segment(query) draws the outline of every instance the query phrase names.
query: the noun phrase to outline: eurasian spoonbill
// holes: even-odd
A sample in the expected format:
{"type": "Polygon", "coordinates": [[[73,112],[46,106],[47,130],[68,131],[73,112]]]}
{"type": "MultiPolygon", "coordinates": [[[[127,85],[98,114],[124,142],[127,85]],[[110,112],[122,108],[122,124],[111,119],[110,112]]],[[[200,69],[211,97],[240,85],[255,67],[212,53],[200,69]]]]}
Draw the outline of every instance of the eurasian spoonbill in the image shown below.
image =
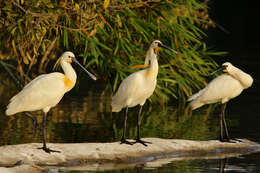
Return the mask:
{"type": "Polygon", "coordinates": [[[211,74],[213,74],[216,72],[221,70],[226,73],[219,76],[210,82],[206,87],[190,97],[190,98],[187,100],[192,102],[188,105],[190,106],[192,110],[196,109],[206,104],[217,103],[215,102],[220,102],[222,103],[222,107],[220,115],[220,141],[223,142],[230,142],[230,139],[225,119],[225,113],[226,105],[229,100],[238,96],[245,89],[246,89],[251,86],[253,82],[253,78],[248,74],[244,72],[230,63],[228,62],[227,62],[221,65],[223,66],[216,71],[211,74]],[[225,130],[225,134],[223,137],[223,125],[225,130]]]}
{"type": "Polygon", "coordinates": [[[114,96],[113,95],[111,104],[112,108],[112,112],[118,112],[122,110],[120,109],[126,108],[125,115],[123,133],[121,140],[121,143],[133,144],[125,139],[125,135],[127,120],[128,107],[133,107],[139,104],[140,107],[137,119],[137,132],[136,143],[140,143],[146,146],[148,146],[144,143],[150,143],[145,141],[141,140],[140,135],[140,131],[141,117],[142,107],[145,103],[148,98],[152,95],[155,89],[157,81],[158,67],[157,54],[160,47],[165,48],[175,53],[177,53],[176,51],[163,45],[159,40],[152,41],[152,43],[146,54],[144,66],[149,65],[149,68],[133,73],[123,80],[114,96]]]}
{"type": "Polygon", "coordinates": [[[47,114],[50,109],[58,104],[66,92],[70,91],[74,86],[76,82],[77,77],[76,73],[72,67],[71,62],[73,61],[81,67],[92,79],[96,80],[96,77],[85,69],[77,60],[72,52],[67,51],[63,53],[61,57],[57,61],[61,66],[64,72],[64,73],[55,72],[47,74],[40,75],[34,79],[23,88],[19,93],[12,97],[6,111],[6,115],[10,116],[20,112],[24,112],[31,111],[41,110],[44,112],[43,116],[42,125],[43,143],[43,147],[38,149],[43,149],[46,153],[54,152],[60,152],[47,148],[46,143],[46,124],[47,114]]]}

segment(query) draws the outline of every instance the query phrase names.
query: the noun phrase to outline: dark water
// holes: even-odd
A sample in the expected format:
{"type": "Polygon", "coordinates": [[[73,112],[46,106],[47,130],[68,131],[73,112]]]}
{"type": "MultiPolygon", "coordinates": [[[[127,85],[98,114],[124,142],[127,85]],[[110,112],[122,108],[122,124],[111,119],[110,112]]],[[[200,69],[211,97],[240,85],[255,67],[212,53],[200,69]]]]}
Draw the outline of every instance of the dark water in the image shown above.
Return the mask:
{"type": "MultiPolygon", "coordinates": [[[[105,90],[98,92],[91,90],[81,95],[75,95],[76,92],[66,94],[58,105],[50,111],[48,118],[47,131],[47,141],[50,142],[78,143],[83,142],[108,142],[117,141],[121,138],[124,112],[111,114],[110,109],[110,93],[105,90]]],[[[192,116],[186,113],[185,105],[171,105],[166,106],[160,105],[151,105],[147,103],[144,108],[142,126],[142,137],[148,137],[173,138],[180,139],[203,140],[217,139],[219,134],[218,117],[220,110],[220,105],[210,106],[205,106],[193,112],[192,116]]],[[[235,172],[245,173],[243,172],[260,173],[260,153],[254,153],[237,157],[208,159],[162,160],[156,164],[148,163],[142,163],[132,166],[130,165],[122,168],[114,166],[114,169],[110,169],[106,170],[102,169],[97,171],[116,173],[118,172],[127,173],[151,172],[156,173],[164,172],[185,173],[206,173],[227,172],[231,173],[235,172]]],[[[260,131],[259,100],[257,88],[259,81],[253,74],[255,80],[253,86],[245,91],[238,97],[228,103],[226,115],[227,123],[232,137],[245,138],[260,143],[260,131]]],[[[13,87],[6,88],[3,84],[0,88],[0,145],[4,145],[35,142],[41,142],[41,131],[38,130],[34,136],[33,131],[33,126],[32,121],[20,113],[14,116],[8,117],[4,115],[6,105],[11,96],[17,92],[13,87]]],[[[127,136],[129,138],[134,138],[136,133],[136,117],[138,112],[138,108],[130,108],[129,113],[127,136]]],[[[76,168],[72,169],[64,168],[58,169],[50,168],[48,172],[81,172],[97,172],[87,168],[84,170],[76,168]]],[[[41,122],[41,112],[33,112],[32,114],[36,116],[39,122],[41,122]]],[[[257,69],[257,64],[251,64],[251,69],[257,69]]]]}

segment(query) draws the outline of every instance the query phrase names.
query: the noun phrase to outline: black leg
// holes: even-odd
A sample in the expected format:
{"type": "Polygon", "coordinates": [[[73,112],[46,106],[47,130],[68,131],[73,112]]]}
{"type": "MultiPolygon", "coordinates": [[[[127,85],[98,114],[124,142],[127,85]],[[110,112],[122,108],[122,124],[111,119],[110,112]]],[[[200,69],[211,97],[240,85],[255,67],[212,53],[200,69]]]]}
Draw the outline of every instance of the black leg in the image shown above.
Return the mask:
{"type": "Polygon", "coordinates": [[[219,117],[220,119],[220,139],[218,139],[222,142],[224,142],[223,133],[223,115],[222,117],[223,109],[223,105],[221,111],[221,112],[219,116],[221,117],[219,117]]]}
{"type": "MultiPolygon", "coordinates": [[[[226,103],[224,103],[223,105],[222,103],[222,108],[220,116],[221,116],[221,122],[222,120],[221,124],[222,124],[221,126],[224,126],[225,134],[223,137],[223,130],[221,130],[222,132],[222,137],[220,137],[220,141],[222,142],[226,142],[235,143],[234,141],[243,142],[241,140],[237,139],[233,138],[235,139],[232,139],[229,137],[229,135],[225,119],[225,115],[226,103]],[[234,140],[232,141],[230,140],[234,140]]],[[[220,127],[222,128],[224,127],[220,127]]]]}
{"type": "Polygon", "coordinates": [[[128,107],[126,107],[125,116],[124,122],[123,133],[121,140],[121,143],[120,144],[126,143],[125,144],[133,145],[134,144],[130,142],[125,139],[126,128],[127,122],[127,118],[128,114],[127,116],[128,112],[128,107]]]}
{"type": "Polygon", "coordinates": [[[42,125],[43,139],[43,147],[38,148],[38,149],[42,149],[46,152],[48,153],[55,152],[59,152],[60,154],[60,151],[52,150],[49,148],[47,148],[46,141],[46,125],[47,117],[47,113],[44,113],[43,116],[42,125]]]}
{"type": "Polygon", "coordinates": [[[225,131],[225,137],[224,138],[229,140],[230,139],[227,127],[225,119],[225,114],[226,104],[225,102],[222,106],[222,119],[225,131]]]}
{"type": "Polygon", "coordinates": [[[225,115],[226,103],[225,103],[223,104],[222,104],[220,116],[220,141],[223,142],[231,142],[229,136],[226,123],[225,119],[225,115]],[[225,134],[224,136],[223,132],[223,127],[224,125],[225,134]]]}
{"type": "Polygon", "coordinates": [[[140,107],[137,120],[137,139],[140,139],[140,130],[141,118],[142,106],[140,106],[140,107]]]}
{"type": "Polygon", "coordinates": [[[147,143],[152,143],[150,142],[149,142],[141,140],[140,136],[140,132],[141,118],[142,106],[140,106],[140,107],[137,120],[137,137],[135,143],[140,143],[144,145],[145,146],[147,146],[146,142],[147,143]]]}
{"type": "Polygon", "coordinates": [[[33,122],[34,129],[33,130],[33,135],[37,134],[36,133],[36,131],[39,125],[38,124],[37,119],[30,114],[31,113],[25,112],[25,115],[30,118],[33,122]]]}

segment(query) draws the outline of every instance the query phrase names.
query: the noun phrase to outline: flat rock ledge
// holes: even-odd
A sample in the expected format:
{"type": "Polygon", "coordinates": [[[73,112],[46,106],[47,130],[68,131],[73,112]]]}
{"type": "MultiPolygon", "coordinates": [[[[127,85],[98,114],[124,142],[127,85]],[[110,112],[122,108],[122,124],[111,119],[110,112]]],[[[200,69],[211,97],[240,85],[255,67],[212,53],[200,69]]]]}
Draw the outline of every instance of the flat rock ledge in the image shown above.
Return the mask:
{"type": "Polygon", "coordinates": [[[58,150],[62,153],[54,153],[48,154],[42,150],[36,149],[43,145],[39,143],[34,143],[0,146],[0,172],[10,172],[14,173],[25,172],[41,172],[48,167],[73,167],[81,165],[91,165],[95,164],[104,165],[109,163],[126,165],[143,162],[149,162],[160,159],[169,158],[187,159],[188,158],[219,158],[230,157],[247,154],[260,151],[260,144],[244,139],[238,139],[242,142],[235,141],[232,143],[220,142],[216,140],[204,141],[197,141],[177,139],[142,138],[143,140],[153,142],[146,147],[141,144],[128,145],[117,142],[107,143],[62,143],[48,143],[47,146],[54,150],[58,150]]]}

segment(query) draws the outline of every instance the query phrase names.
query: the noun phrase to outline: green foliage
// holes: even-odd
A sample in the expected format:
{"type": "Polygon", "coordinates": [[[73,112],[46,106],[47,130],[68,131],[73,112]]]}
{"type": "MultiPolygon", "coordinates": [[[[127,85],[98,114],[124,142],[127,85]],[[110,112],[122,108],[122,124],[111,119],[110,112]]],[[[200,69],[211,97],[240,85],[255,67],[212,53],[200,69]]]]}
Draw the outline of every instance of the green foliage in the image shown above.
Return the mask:
{"type": "Polygon", "coordinates": [[[196,89],[201,88],[205,81],[204,77],[216,67],[216,63],[209,56],[222,54],[222,52],[209,51],[203,39],[207,36],[202,29],[214,25],[208,16],[207,3],[196,0],[107,0],[89,0],[81,1],[65,0],[61,1],[55,0],[42,0],[36,1],[30,0],[26,1],[22,0],[18,1],[1,1],[0,36],[2,39],[0,42],[0,58],[4,60],[10,59],[17,61],[17,70],[20,74],[20,79],[25,79],[26,75],[30,74],[32,67],[38,69],[38,73],[44,72],[48,63],[55,59],[65,50],[72,50],[75,54],[83,56],[83,61],[86,67],[95,74],[115,91],[122,80],[131,73],[137,71],[130,67],[137,64],[143,64],[145,54],[152,41],[158,39],[167,45],[178,51],[178,55],[174,55],[170,52],[166,51],[162,51],[159,56],[159,62],[160,66],[156,91],[150,100],[163,102],[168,101],[169,97],[177,98],[179,92],[183,92],[183,96],[191,94],[192,89],[196,89]]]}

